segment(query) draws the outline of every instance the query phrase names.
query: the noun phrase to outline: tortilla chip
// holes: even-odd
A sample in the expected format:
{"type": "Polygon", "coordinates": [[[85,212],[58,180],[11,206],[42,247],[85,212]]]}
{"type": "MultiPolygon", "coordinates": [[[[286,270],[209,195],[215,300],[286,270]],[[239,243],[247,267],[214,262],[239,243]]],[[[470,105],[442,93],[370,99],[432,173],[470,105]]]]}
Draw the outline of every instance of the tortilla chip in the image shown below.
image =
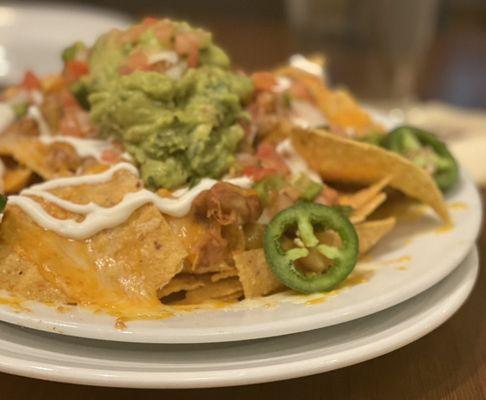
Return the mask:
{"type": "Polygon", "coordinates": [[[219,272],[212,275],[211,276],[211,281],[213,282],[217,282],[223,279],[238,276],[238,272],[235,267],[231,269],[227,269],[229,270],[219,272]]]}
{"type": "Polygon", "coordinates": [[[35,265],[42,277],[76,303],[98,305],[122,312],[128,312],[131,306],[158,306],[159,302],[156,293],[158,288],[168,283],[173,276],[182,268],[182,262],[186,254],[179,241],[173,235],[161,214],[150,204],[138,210],[123,224],[114,229],[104,230],[85,242],[62,237],[51,231],[46,231],[36,224],[17,207],[8,207],[0,228],[3,240],[10,245],[18,247],[29,261],[35,265]],[[36,246],[32,246],[32,238],[36,238],[36,246]]]}
{"type": "Polygon", "coordinates": [[[79,204],[85,204],[93,202],[103,207],[111,207],[119,203],[127,193],[138,191],[141,187],[140,179],[128,171],[124,170],[118,170],[113,176],[111,180],[103,183],[78,185],[74,186],[65,186],[56,188],[48,191],[63,199],[79,204]]]}
{"type": "MultiPolygon", "coordinates": [[[[160,306],[156,291],[167,284],[182,268],[184,260],[187,254],[180,241],[173,233],[165,219],[155,206],[147,204],[134,212],[127,221],[111,229],[106,229],[83,241],[68,239],[35,224],[19,207],[8,205],[0,229],[4,241],[23,250],[31,263],[35,264],[41,275],[49,282],[75,301],[82,304],[97,304],[124,311],[136,304],[143,306],[160,306]],[[37,245],[31,245],[34,237],[37,245]]],[[[126,193],[136,190],[140,184],[138,178],[125,171],[118,171],[111,181],[102,184],[65,187],[52,190],[57,196],[79,204],[93,202],[105,207],[114,205],[121,200],[126,193]]],[[[59,218],[73,218],[77,214],[70,213],[45,200],[39,200],[47,212],[59,218]]]]}
{"type": "Polygon", "coordinates": [[[94,263],[103,268],[102,276],[103,280],[107,279],[123,286],[129,297],[135,296],[142,290],[147,292],[154,297],[158,289],[166,285],[182,269],[183,261],[187,254],[179,240],[173,234],[169,226],[162,215],[154,205],[146,205],[134,212],[128,221],[112,229],[105,230],[95,235],[90,241],[90,250],[94,263]]]}
{"type": "Polygon", "coordinates": [[[42,277],[34,264],[28,261],[26,257],[14,251],[8,246],[2,245],[0,251],[0,289],[14,294],[19,297],[47,303],[64,304],[72,302],[65,294],[42,277]]]}
{"type": "Polygon", "coordinates": [[[330,124],[340,127],[344,129],[351,128],[358,134],[366,134],[372,132],[381,132],[384,130],[382,126],[374,121],[366,110],[361,107],[347,91],[343,90],[332,90],[326,86],[320,78],[314,75],[300,69],[292,67],[285,67],[277,70],[278,74],[287,76],[297,81],[305,86],[313,98],[317,106],[323,113],[330,124]]]}
{"type": "Polygon", "coordinates": [[[244,295],[243,290],[241,290],[239,291],[234,293],[230,295],[224,296],[217,299],[219,301],[231,303],[236,302],[243,298],[244,295]]]}
{"type": "Polygon", "coordinates": [[[227,245],[227,241],[222,238],[220,233],[221,227],[219,224],[196,217],[193,213],[190,213],[182,218],[165,216],[175,236],[179,238],[184,246],[188,254],[187,260],[184,266],[183,272],[198,274],[205,274],[213,272],[219,272],[231,269],[225,261],[228,253],[227,245]]]}
{"type": "Polygon", "coordinates": [[[440,217],[447,223],[450,219],[448,210],[441,193],[434,180],[428,173],[405,158],[376,146],[337,136],[321,130],[305,130],[296,128],[291,131],[292,142],[297,151],[305,158],[311,168],[317,171],[324,180],[366,184],[379,181],[386,177],[391,176],[390,186],[413,198],[417,199],[433,208],[440,217]]]}
{"type": "Polygon", "coordinates": [[[79,165],[78,158],[74,150],[68,146],[60,147],[64,144],[53,146],[47,146],[42,143],[36,138],[23,135],[10,131],[0,136],[0,155],[5,156],[10,156],[16,160],[19,164],[24,165],[45,179],[52,179],[58,177],[72,175],[79,165]],[[62,151],[63,155],[58,157],[55,153],[57,150],[62,151]],[[73,158],[75,162],[72,163],[68,160],[73,158]]]}
{"type": "Polygon", "coordinates": [[[367,252],[373,247],[386,235],[395,227],[396,219],[392,217],[380,220],[369,221],[355,225],[355,227],[359,237],[359,249],[361,255],[367,252]]]}
{"type": "Polygon", "coordinates": [[[371,185],[353,193],[339,193],[339,205],[349,206],[356,210],[367,204],[387,186],[391,180],[391,176],[387,176],[371,185]]]}
{"type": "Polygon", "coordinates": [[[358,223],[363,221],[371,214],[382,204],[383,204],[388,196],[384,193],[378,193],[375,197],[371,199],[360,208],[353,211],[350,215],[350,221],[353,223],[358,223]]]}
{"type": "Polygon", "coordinates": [[[186,298],[173,304],[183,305],[198,304],[214,300],[226,299],[230,296],[239,295],[242,291],[242,286],[238,278],[231,278],[222,280],[218,282],[208,282],[205,286],[186,292],[186,298]]]}
{"type": "Polygon", "coordinates": [[[172,279],[168,284],[161,288],[157,292],[157,297],[162,298],[168,296],[171,294],[183,291],[187,291],[194,290],[203,286],[206,284],[206,281],[202,279],[198,276],[187,274],[179,274],[172,279]]]}
{"type": "Polygon", "coordinates": [[[30,181],[32,177],[33,173],[29,168],[18,167],[13,169],[6,169],[3,178],[3,188],[5,193],[16,193],[23,189],[30,181]]]}
{"type": "Polygon", "coordinates": [[[183,267],[181,273],[188,273],[198,275],[202,275],[222,273],[225,272],[230,271],[234,268],[225,263],[221,263],[197,268],[198,269],[193,269],[192,265],[186,262],[183,267]]]}
{"type": "Polygon", "coordinates": [[[234,254],[235,265],[238,272],[239,278],[243,287],[245,298],[259,297],[275,291],[283,287],[283,285],[272,272],[266,261],[263,249],[256,249],[234,254]]]}

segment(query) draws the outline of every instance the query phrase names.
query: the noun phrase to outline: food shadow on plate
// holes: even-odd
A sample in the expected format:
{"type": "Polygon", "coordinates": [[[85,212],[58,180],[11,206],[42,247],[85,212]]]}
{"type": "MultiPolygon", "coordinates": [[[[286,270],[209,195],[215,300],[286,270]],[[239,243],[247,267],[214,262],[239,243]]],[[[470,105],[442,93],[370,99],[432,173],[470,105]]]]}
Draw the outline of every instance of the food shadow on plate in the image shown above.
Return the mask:
{"type": "Polygon", "coordinates": [[[396,218],[396,225],[390,234],[386,236],[386,240],[382,240],[378,244],[367,256],[373,258],[380,258],[400,249],[402,250],[420,235],[429,234],[437,234],[445,225],[426,206],[393,191],[389,196],[389,201],[372,215],[370,219],[382,219],[392,217],[396,218]]]}

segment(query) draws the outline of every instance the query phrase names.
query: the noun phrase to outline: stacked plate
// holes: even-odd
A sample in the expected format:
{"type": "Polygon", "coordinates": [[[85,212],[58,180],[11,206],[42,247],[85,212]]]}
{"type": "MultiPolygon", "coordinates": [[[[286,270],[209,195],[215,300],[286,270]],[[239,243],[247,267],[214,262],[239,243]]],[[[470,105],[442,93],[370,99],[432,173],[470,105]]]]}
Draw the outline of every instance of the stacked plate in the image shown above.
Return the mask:
{"type": "Polygon", "coordinates": [[[407,344],[430,332],[450,317],[464,302],[473,288],[478,272],[478,256],[474,245],[481,223],[481,206],[478,192],[468,177],[463,177],[458,188],[447,197],[453,220],[453,227],[437,229],[438,221],[431,215],[404,219],[396,230],[364,261],[358,265],[353,284],[333,295],[313,299],[302,296],[276,296],[264,302],[245,302],[228,308],[187,313],[163,320],[130,322],[124,329],[116,329],[114,318],[78,310],[63,313],[42,305],[28,304],[29,312],[19,312],[7,305],[0,306],[0,334],[0,371],[27,376],[65,382],[123,387],[180,388],[225,386],[272,381],[302,376],[336,369],[382,355],[407,344]]]}

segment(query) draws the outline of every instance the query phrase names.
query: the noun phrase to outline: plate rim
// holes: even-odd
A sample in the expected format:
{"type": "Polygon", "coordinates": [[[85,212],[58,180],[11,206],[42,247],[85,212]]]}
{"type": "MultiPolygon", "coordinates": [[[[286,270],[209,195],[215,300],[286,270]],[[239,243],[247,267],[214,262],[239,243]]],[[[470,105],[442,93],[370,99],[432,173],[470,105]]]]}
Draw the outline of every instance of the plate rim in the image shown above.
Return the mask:
{"type": "MultiPolygon", "coordinates": [[[[475,245],[459,268],[467,269],[464,277],[459,278],[452,293],[444,293],[431,305],[427,305],[422,310],[422,315],[403,318],[394,325],[403,325],[413,320],[405,329],[396,330],[376,341],[368,342],[349,349],[345,349],[334,355],[317,356],[309,359],[303,359],[279,365],[256,366],[240,370],[206,371],[202,373],[189,372],[177,373],[158,372],[134,373],[130,371],[119,371],[107,374],[107,370],[58,366],[26,361],[19,363],[16,359],[3,356],[0,352],[0,371],[32,378],[68,383],[113,387],[138,388],[203,388],[233,386],[270,382],[295,378],[326,372],[366,361],[388,353],[419,339],[434,330],[451,317],[466,301],[474,288],[479,272],[479,261],[478,250],[475,245]],[[331,362],[324,360],[332,358],[331,362]]],[[[395,307],[407,307],[406,302],[395,307]]],[[[373,314],[367,318],[374,319],[373,314]]],[[[383,310],[384,315],[389,311],[383,310]]]]}

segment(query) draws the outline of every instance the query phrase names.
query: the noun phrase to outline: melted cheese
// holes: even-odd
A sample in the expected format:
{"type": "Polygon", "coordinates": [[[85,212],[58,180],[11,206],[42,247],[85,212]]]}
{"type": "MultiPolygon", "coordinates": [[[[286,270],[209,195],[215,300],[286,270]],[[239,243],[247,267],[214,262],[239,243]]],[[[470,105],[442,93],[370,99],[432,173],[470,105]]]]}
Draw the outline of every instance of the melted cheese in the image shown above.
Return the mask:
{"type": "MultiPolygon", "coordinates": [[[[47,191],[60,187],[102,183],[110,181],[116,172],[124,169],[138,176],[138,171],[134,166],[128,163],[119,163],[102,173],[73,177],[55,179],[41,184],[35,185],[23,191],[18,195],[9,197],[9,206],[15,205],[19,207],[39,225],[60,235],[75,239],[85,239],[94,235],[104,229],[112,228],[126,221],[135,210],[147,203],[152,203],[163,213],[177,217],[182,217],[188,213],[195,198],[202,192],[209,189],[216,184],[217,180],[206,178],[202,179],[199,184],[192,188],[180,190],[173,193],[174,198],[163,198],[148,190],[144,189],[126,194],[121,202],[112,207],[102,207],[94,203],[78,204],[60,198],[47,191]],[[45,211],[41,204],[34,200],[30,196],[40,197],[66,210],[86,216],[81,222],[71,219],[57,219],[45,211]]],[[[253,181],[247,177],[241,177],[224,181],[242,187],[249,187],[253,181]]]]}

